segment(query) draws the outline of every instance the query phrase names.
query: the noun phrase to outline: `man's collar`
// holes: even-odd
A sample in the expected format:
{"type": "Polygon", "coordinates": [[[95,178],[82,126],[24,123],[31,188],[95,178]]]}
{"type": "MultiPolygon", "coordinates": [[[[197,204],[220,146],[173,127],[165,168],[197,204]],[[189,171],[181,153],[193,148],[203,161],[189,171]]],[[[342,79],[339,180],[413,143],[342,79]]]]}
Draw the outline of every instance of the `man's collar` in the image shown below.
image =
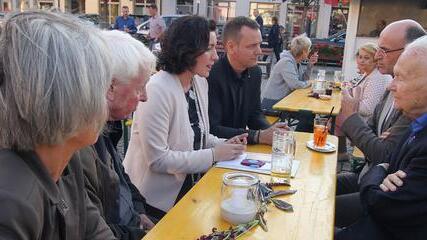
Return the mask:
{"type": "Polygon", "coordinates": [[[417,118],[412,122],[410,126],[411,130],[411,132],[414,136],[416,134],[426,127],[427,127],[427,113],[424,113],[424,114],[417,118]]]}
{"type": "Polygon", "coordinates": [[[239,73],[236,72],[232,66],[228,58],[228,55],[225,55],[224,58],[224,62],[228,68],[233,77],[233,79],[241,80],[244,79],[245,76],[248,75],[249,71],[248,72],[249,68],[245,69],[243,72],[239,73]]]}

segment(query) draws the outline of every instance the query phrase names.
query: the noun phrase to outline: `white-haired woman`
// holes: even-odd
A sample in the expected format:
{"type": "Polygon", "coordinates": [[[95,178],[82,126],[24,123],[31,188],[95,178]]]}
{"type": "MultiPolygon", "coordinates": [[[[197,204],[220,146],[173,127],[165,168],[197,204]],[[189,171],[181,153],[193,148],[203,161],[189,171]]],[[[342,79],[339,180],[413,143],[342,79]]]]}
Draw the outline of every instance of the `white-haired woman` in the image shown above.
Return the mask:
{"type": "Polygon", "coordinates": [[[313,54],[309,59],[309,63],[305,69],[301,66],[301,62],[308,59],[311,46],[311,40],[304,34],[292,39],[289,51],[281,52],[280,59],[273,68],[269,79],[264,89],[261,94],[262,100],[261,104],[263,109],[268,110],[276,103],[296,89],[305,88],[310,86],[309,79],[312,67],[317,62],[318,58],[317,52],[313,54]]]}
{"type": "Polygon", "coordinates": [[[80,155],[74,153],[80,149],[95,142],[107,118],[107,102],[105,96],[111,80],[110,65],[110,57],[107,47],[98,30],[75,19],[61,14],[38,11],[28,11],[8,16],[2,27],[0,42],[0,160],[1,164],[0,173],[0,239],[115,239],[111,231],[100,216],[99,212],[90,201],[84,188],[84,178],[79,159],[80,155]]]}

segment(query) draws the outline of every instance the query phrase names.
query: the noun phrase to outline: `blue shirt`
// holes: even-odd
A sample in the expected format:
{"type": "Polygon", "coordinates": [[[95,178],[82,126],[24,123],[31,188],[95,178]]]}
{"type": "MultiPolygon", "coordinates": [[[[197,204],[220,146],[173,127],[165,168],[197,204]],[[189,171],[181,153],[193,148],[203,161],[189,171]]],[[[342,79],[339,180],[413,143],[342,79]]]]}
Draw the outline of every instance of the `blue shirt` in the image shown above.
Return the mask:
{"type": "Polygon", "coordinates": [[[114,27],[114,29],[118,29],[119,30],[124,31],[124,30],[126,26],[129,30],[129,33],[136,33],[137,30],[134,19],[133,18],[128,16],[125,20],[123,17],[124,16],[118,16],[116,19],[114,27]]]}
{"type": "Polygon", "coordinates": [[[410,127],[411,133],[409,137],[409,141],[412,141],[415,137],[417,133],[418,133],[426,127],[427,127],[427,113],[426,113],[421,116],[415,119],[410,125],[410,127]]]}

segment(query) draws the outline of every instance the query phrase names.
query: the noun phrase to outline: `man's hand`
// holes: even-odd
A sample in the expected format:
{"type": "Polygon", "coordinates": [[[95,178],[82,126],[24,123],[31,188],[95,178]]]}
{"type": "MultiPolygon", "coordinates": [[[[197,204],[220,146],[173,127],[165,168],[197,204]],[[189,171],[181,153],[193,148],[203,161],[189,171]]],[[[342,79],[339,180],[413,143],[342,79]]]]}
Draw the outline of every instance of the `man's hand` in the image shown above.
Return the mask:
{"type": "Polygon", "coordinates": [[[272,144],[273,136],[274,131],[279,128],[289,130],[289,128],[286,123],[280,122],[278,122],[270,127],[270,128],[263,130],[260,131],[259,142],[261,144],[267,144],[271,145],[272,144]]]}
{"type": "Polygon", "coordinates": [[[240,144],[247,145],[247,139],[248,135],[247,133],[243,133],[245,134],[238,135],[231,138],[227,140],[226,139],[226,143],[235,144],[240,144]]]}
{"type": "Polygon", "coordinates": [[[148,230],[152,229],[155,225],[145,214],[140,214],[140,225],[141,229],[148,230]]]}
{"type": "Polygon", "coordinates": [[[388,129],[387,131],[383,132],[379,138],[381,139],[385,139],[389,137],[391,133],[388,129]]]}
{"type": "MultiPolygon", "coordinates": [[[[343,122],[350,116],[355,113],[358,112],[359,102],[359,98],[352,96],[348,90],[344,89],[341,93],[342,95],[341,110],[340,114],[342,115],[343,122]]],[[[360,90],[357,90],[353,91],[353,93],[354,95],[359,96],[360,93],[358,91],[360,90]]]]}
{"type": "Polygon", "coordinates": [[[397,190],[397,187],[399,187],[403,185],[403,183],[402,179],[406,177],[406,173],[400,170],[398,170],[398,171],[392,174],[389,174],[383,181],[381,185],[380,183],[380,188],[385,192],[389,192],[389,191],[393,192],[397,190]]]}

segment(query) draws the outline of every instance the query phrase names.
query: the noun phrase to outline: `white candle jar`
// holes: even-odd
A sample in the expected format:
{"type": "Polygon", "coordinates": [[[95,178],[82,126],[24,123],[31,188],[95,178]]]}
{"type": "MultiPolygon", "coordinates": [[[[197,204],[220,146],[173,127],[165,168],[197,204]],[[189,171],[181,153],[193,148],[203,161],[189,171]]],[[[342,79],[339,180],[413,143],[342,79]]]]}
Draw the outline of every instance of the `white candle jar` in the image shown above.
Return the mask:
{"type": "Polygon", "coordinates": [[[255,217],[259,207],[258,192],[258,185],[259,179],[255,176],[250,174],[238,172],[225,173],[223,177],[223,183],[221,191],[221,215],[223,219],[232,224],[235,225],[252,221],[255,217]]]}

